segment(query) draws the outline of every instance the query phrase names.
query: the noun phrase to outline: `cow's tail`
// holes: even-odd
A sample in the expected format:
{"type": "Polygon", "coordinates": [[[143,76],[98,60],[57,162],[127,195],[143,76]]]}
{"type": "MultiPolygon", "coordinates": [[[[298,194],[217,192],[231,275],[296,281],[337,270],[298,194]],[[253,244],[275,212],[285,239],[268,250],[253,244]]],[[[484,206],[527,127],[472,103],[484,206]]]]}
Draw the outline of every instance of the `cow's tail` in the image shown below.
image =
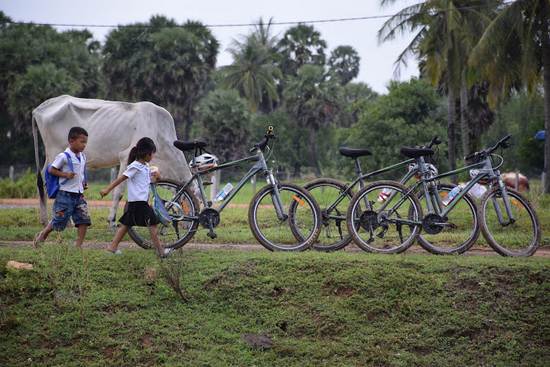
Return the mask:
{"type": "Polygon", "coordinates": [[[36,120],[33,113],[32,120],[32,132],[33,136],[35,157],[36,169],[36,178],[37,188],[40,200],[40,219],[41,223],[45,225],[47,221],[47,210],[46,205],[47,205],[45,192],[44,187],[44,182],[42,176],[40,162],[39,157],[38,134],[36,120]]]}

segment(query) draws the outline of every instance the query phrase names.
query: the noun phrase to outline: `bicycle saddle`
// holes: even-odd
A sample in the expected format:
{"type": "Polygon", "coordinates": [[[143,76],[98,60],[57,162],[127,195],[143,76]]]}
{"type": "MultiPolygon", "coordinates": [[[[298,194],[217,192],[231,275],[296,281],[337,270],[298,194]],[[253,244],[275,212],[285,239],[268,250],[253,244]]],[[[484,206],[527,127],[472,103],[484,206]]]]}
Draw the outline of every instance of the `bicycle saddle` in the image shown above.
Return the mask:
{"type": "Polygon", "coordinates": [[[173,145],[178,149],[182,151],[187,151],[195,149],[201,149],[206,147],[207,143],[203,140],[199,139],[196,139],[192,141],[187,141],[177,140],[173,142],[173,145]]]}
{"type": "Polygon", "coordinates": [[[417,158],[425,156],[430,156],[434,154],[433,150],[429,148],[418,148],[406,147],[402,147],[400,151],[402,155],[403,155],[409,158],[417,158]]]}
{"type": "Polygon", "coordinates": [[[339,150],[340,154],[347,157],[353,158],[357,158],[363,156],[368,156],[373,154],[367,149],[352,148],[346,147],[340,147],[339,150]]]}

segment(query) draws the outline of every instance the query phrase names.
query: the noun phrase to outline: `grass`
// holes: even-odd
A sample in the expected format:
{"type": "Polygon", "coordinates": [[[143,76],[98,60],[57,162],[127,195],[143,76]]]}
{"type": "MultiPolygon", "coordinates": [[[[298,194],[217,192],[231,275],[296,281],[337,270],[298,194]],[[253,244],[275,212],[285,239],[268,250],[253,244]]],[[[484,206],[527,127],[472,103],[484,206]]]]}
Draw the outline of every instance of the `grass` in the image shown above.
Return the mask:
{"type": "MultiPolygon", "coordinates": [[[[248,204],[253,194],[252,186],[248,183],[232,202],[239,205],[226,208],[221,215],[221,224],[216,228],[217,238],[213,240],[206,236],[207,231],[201,227],[193,239],[194,242],[205,243],[257,243],[250,230],[247,217],[248,209],[248,204]]],[[[38,218],[38,208],[13,208],[11,209],[0,209],[0,239],[5,241],[16,240],[25,240],[30,241],[41,228],[38,218]]],[[[527,195],[538,214],[543,236],[542,241],[543,246],[550,246],[550,195],[543,196],[534,194],[538,190],[535,188],[527,195]]],[[[107,222],[108,208],[91,208],[91,214],[93,225],[89,230],[86,239],[90,242],[107,242],[112,239],[113,233],[109,228],[107,222]]],[[[461,232],[439,234],[435,236],[430,236],[440,244],[447,242],[452,243],[467,237],[470,226],[465,226],[465,231],[461,232]]],[[[96,183],[91,185],[87,195],[88,200],[96,200],[99,196],[99,191],[103,184],[96,183]]],[[[60,234],[62,239],[72,239],[76,237],[76,231],[72,228],[60,234]]],[[[326,197],[335,195],[331,192],[326,192],[327,196],[321,199],[316,195],[322,205],[327,206],[331,201],[326,197]]],[[[477,243],[484,247],[485,241],[481,235],[477,243]]],[[[118,217],[123,213],[119,208],[118,217]]],[[[460,212],[463,209],[457,208],[456,213],[460,212]]],[[[519,236],[518,241],[523,237],[519,236]]],[[[323,231],[321,237],[323,241],[323,231]]]]}
{"type": "Polygon", "coordinates": [[[149,251],[128,251],[118,258],[96,250],[77,251],[66,244],[46,246],[37,253],[27,248],[0,248],[0,365],[19,366],[27,365],[152,366],[157,365],[200,366],[253,365],[257,366],[358,365],[388,366],[483,365],[507,366],[512,365],[544,366],[550,358],[550,308],[547,297],[550,287],[550,260],[541,258],[517,259],[486,257],[384,256],[340,253],[328,254],[309,252],[299,254],[225,251],[186,251],[177,253],[174,261],[178,263],[189,302],[183,302],[162,279],[160,265],[149,251]],[[34,271],[17,271],[4,269],[7,259],[34,263],[34,271]],[[268,340],[262,346],[245,341],[259,335],[268,340]]]}

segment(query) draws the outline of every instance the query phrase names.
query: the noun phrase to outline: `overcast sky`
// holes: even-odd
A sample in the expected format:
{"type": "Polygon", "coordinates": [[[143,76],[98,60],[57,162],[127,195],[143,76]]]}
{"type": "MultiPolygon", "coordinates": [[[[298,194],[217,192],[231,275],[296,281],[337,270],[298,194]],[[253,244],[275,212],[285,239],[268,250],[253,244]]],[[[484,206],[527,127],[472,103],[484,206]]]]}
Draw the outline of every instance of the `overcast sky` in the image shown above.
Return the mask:
{"type": "MultiPolygon", "coordinates": [[[[261,17],[266,20],[272,17],[277,22],[359,17],[387,14],[392,14],[413,1],[409,0],[397,1],[398,6],[380,8],[378,0],[354,1],[350,0],[322,1],[279,0],[271,1],[249,0],[229,0],[223,1],[201,0],[92,0],[0,0],[0,9],[15,21],[31,21],[39,23],[100,24],[113,25],[147,21],[152,15],[165,15],[181,23],[189,19],[196,20],[209,25],[219,24],[254,23],[261,17]]],[[[368,83],[372,88],[381,93],[385,93],[388,81],[394,78],[394,62],[399,53],[406,47],[413,35],[406,35],[391,42],[379,45],[376,36],[385,19],[375,19],[315,24],[316,28],[327,42],[329,51],[340,45],[350,45],[357,50],[361,58],[360,74],[356,80],[368,83]]],[[[217,66],[230,64],[232,60],[226,50],[233,39],[250,31],[251,27],[225,27],[211,29],[221,45],[217,66]]],[[[408,68],[401,68],[400,79],[405,80],[418,73],[416,60],[410,60],[408,68]]],[[[95,38],[103,42],[110,28],[89,28],[93,33],[95,38]]],[[[290,26],[274,26],[275,33],[282,35],[290,26]]],[[[67,29],[59,26],[60,30],[67,29]]]]}

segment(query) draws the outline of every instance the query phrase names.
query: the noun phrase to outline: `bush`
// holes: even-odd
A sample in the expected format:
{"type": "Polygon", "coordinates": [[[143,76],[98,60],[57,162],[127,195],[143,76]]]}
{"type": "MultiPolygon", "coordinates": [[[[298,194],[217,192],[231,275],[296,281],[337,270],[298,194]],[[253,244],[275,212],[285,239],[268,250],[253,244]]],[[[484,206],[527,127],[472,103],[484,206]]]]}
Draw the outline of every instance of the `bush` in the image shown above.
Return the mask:
{"type": "Polygon", "coordinates": [[[10,180],[12,179],[7,178],[0,180],[0,198],[27,198],[36,196],[37,191],[36,186],[36,175],[29,169],[24,175],[15,181],[10,180]]]}

